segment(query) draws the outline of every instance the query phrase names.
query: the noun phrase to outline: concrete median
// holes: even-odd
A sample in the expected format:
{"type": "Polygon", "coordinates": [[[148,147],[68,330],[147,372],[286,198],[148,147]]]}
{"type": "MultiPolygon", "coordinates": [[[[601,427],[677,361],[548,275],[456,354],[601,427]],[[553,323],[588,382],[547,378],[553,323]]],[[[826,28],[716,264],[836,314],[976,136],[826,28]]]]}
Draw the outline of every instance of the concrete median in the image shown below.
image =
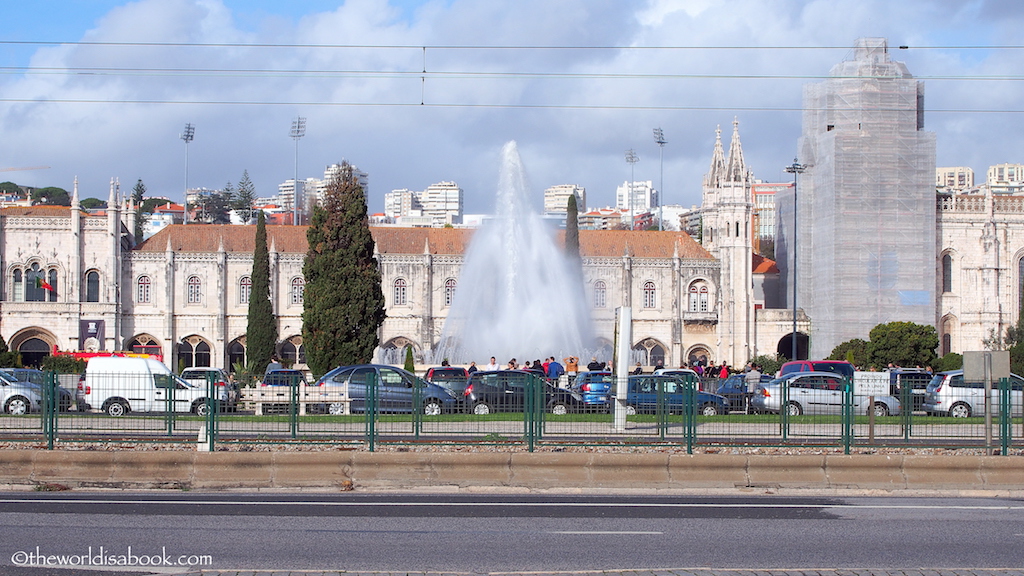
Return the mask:
{"type": "Polygon", "coordinates": [[[375,452],[343,451],[313,452],[222,452],[206,453],[167,451],[141,452],[2,450],[0,454],[0,485],[21,489],[57,483],[73,488],[147,489],[219,489],[412,490],[570,490],[585,489],[634,491],[639,490],[688,492],[811,491],[841,493],[855,491],[986,492],[1024,496],[1024,457],[873,455],[770,455],[629,453],[375,452]]]}

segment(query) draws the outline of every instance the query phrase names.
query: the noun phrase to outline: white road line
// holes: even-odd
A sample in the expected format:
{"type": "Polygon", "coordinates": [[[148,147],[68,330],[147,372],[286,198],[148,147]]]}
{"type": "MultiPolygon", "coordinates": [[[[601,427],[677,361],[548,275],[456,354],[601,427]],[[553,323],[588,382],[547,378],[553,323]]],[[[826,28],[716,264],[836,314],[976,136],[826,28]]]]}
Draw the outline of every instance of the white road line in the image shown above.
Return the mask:
{"type": "Polygon", "coordinates": [[[575,535],[663,535],[664,533],[660,531],[546,531],[550,534],[575,535]]]}
{"type": "Polygon", "coordinates": [[[148,504],[202,506],[277,506],[284,507],[305,506],[328,507],[487,507],[531,507],[535,508],[558,507],[593,508],[666,508],[691,509],[710,508],[751,509],[827,509],[834,508],[903,510],[1024,510],[1024,505],[865,505],[836,503],[826,504],[734,503],[711,502],[707,503],[651,503],[555,501],[545,502],[442,502],[434,501],[412,502],[361,502],[355,501],[333,502],[307,501],[220,501],[198,500],[140,500],[80,499],[0,499],[0,504],[32,504],[54,503],[65,504],[124,504],[143,505],[148,504]]]}

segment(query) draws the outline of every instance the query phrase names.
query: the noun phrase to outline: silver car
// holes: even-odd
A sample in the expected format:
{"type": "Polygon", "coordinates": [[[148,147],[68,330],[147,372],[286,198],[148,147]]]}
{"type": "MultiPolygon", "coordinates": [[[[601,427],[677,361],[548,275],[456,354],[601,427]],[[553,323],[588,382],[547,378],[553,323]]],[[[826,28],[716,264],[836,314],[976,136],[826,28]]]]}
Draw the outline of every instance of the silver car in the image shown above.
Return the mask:
{"type": "MultiPolygon", "coordinates": [[[[963,370],[936,373],[925,390],[925,397],[922,409],[929,415],[949,416],[962,418],[984,415],[985,401],[984,383],[980,382],[965,382],[963,370]]],[[[1024,379],[1012,373],[1010,378],[1011,390],[1011,416],[1021,416],[1024,409],[1024,379]]],[[[993,383],[991,397],[992,415],[999,414],[999,391],[997,383],[993,383]]]]}
{"type": "MultiPolygon", "coordinates": [[[[752,409],[756,412],[780,412],[783,396],[783,387],[788,388],[787,414],[791,415],[812,414],[842,414],[844,393],[842,376],[833,372],[802,372],[790,374],[760,385],[756,390],[751,401],[752,409]]],[[[899,415],[900,410],[899,400],[890,395],[875,396],[873,408],[875,416],[899,415]]],[[[868,414],[871,407],[869,396],[854,394],[854,412],[858,414],[868,414]]]]}
{"type": "Polygon", "coordinates": [[[33,411],[37,412],[41,410],[42,399],[35,386],[29,383],[16,381],[7,376],[0,376],[0,404],[4,413],[14,415],[23,415],[33,411]]]}

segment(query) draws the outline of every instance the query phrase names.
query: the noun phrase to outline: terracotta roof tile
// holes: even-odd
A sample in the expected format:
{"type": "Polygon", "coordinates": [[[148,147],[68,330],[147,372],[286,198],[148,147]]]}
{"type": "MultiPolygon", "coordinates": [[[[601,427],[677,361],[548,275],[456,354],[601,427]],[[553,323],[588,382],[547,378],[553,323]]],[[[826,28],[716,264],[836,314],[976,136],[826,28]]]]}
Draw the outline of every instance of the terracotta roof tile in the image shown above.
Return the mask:
{"type": "Polygon", "coordinates": [[[781,273],[776,262],[772,260],[755,253],[752,257],[753,274],[776,274],[781,273]]]}
{"type": "MultiPolygon", "coordinates": [[[[713,259],[711,255],[688,235],[681,232],[625,231],[580,230],[580,253],[585,257],[622,257],[627,251],[633,257],[671,257],[678,250],[679,257],[686,259],[713,259]]],[[[169,238],[173,250],[188,252],[216,252],[222,237],[227,252],[253,252],[254,246],[255,226],[189,224],[168,226],[135,248],[140,251],[165,251],[169,238]]],[[[434,228],[371,227],[371,232],[381,254],[423,254],[427,245],[432,255],[456,255],[465,253],[474,229],[434,228]]],[[[306,253],[306,226],[267,226],[268,246],[275,242],[278,252],[306,253]]],[[[564,231],[557,235],[558,244],[564,243],[564,231]]]]}
{"type": "MultiPolygon", "coordinates": [[[[70,207],[64,206],[38,205],[39,206],[24,207],[16,206],[0,209],[0,215],[7,217],[29,216],[30,217],[70,217],[70,207]]],[[[84,211],[80,211],[83,216],[90,215],[84,211]]]]}

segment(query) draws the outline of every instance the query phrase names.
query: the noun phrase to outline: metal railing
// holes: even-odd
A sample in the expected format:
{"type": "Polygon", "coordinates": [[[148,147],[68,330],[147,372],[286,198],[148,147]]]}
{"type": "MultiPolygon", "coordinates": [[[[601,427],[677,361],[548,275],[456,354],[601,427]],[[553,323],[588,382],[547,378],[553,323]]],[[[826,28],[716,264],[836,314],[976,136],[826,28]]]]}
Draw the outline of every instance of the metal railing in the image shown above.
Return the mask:
{"type": "Polygon", "coordinates": [[[531,451],[550,446],[671,446],[688,452],[709,447],[824,447],[849,453],[852,448],[984,448],[1000,454],[1024,453],[1024,400],[1008,381],[1000,382],[992,403],[992,445],[987,447],[984,413],[962,418],[915,413],[913,391],[905,388],[894,401],[910,410],[892,410],[879,399],[858,395],[851,381],[843,381],[838,390],[821,390],[818,401],[791,411],[795,392],[782,386],[781,409],[760,413],[749,412],[749,396],[723,397],[708,391],[715,387],[695,380],[638,377],[611,383],[606,390],[563,390],[540,378],[531,376],[520,386],[501,390],[501,400],[487,400],[486,411],[460,397],[437,406],[436,398],[424,398],[424,388],[399,389],[370,375],[362,396],[310,385],[299,377],[273,391],[244,388],[236,400],[231,389],[211,378],[203,385],[182,388],[180,382],[112,375],[104,395],[89,394],[95,403],[87,409],[78,390],[68,390],[75,399],[69,409],[61,409],[61,381],[69,379],[50,372],[39,390],[38,406],[26,415],[0,413],[0,441],[39,443],[49,449],[80,442],[188,442],[203,450],[258,443],[344,444],[373,451],[384,445],[482,445],[514,447],[531,451]]]}

